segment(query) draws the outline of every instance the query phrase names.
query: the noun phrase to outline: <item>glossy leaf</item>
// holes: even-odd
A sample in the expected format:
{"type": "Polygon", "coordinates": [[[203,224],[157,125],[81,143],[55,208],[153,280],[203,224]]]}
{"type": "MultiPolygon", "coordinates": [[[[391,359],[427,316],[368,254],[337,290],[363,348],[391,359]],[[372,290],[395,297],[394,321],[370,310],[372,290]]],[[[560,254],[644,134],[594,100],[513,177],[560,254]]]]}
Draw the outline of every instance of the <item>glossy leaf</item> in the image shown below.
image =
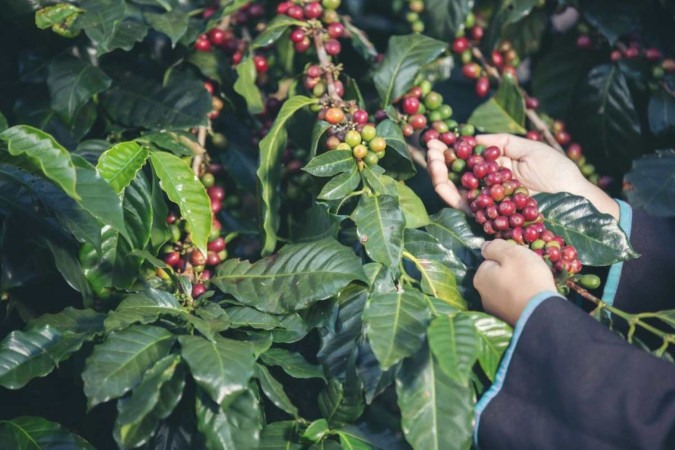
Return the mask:
{"type": "Polygon", "coordinates": [[[106,330],[111,331],[123,329],[134,323],[147,324],[157,321],[162,315],[179,316],[186,314],[175,296],[167,292],[157,290],[146,293],[140,293],[132,294],[124,298],[115,310],[109,313],[105,320],[105,326],[106,330]]]}
{"type": "Polygon", "coordinates": [[[410,356],[421,347],[424,335],[429,318],[429,313],[423,296],[419,291],[410,288],[404,291],[386,294],[374,294],[369,297],[364,310],[363,320],[366,326],[365,331],[371,346],[381,366],[385,370],[404,358],[410,356]]]}
{"type": "Polygon", "coordinates": [[[656,93],[654,93],[649,101],[648,109],[649,127],[652,133],[658,137],[671,136],[675,135],[675,98],[663,89],[659,89],[656,93]]]}
{"type": "Polygon", "coordinates": [[[317,150],[318,150],[321,139],[324,134],[331,126],[328,122],[321,120],[317,120],[314,125],[312,131],[311,145],[309,150],[310,158],[314,158],[317,154],[317,150]]]}
{"type": "Polygon", "coordinates": [[[463,29],[465,19],[472,9],[474,2],[473,0],[425,0],[425,19],[428,19],[428,32],[430,36],[440,39],[447,39],[455,35],[459,31],[463,29]]]}
{"type": "Polygon", "coordinates": [[[301,379],[316,378],[325,379],[323,370],[320,366],[316,366],[308,363],[302,355],[279,348],[275,347],[268,350],[261,355],[261,360],[268,365],[281,367],[287,374],[296,379],[301,379]]]}
{"type": "Polygon", "coordinates": [[[354,25],[351,20],[344,20],[347,18],[343,18],[346,31],[356,52],[365,60],[369,63],[375,62],[378,54],[378,52],[375,46],[370,40],[366,33],[354,25]]]}
{"type": "Polygon", "coordinates": [[[112,399],[119,397],[139,384],[146,371],[159,359],[166,355],[173,344],[175,339],[172,333],[163,328],[152,326],[142,325],[111,333],[103,343],[96,346],[93,352],[87,359],[85,370],[81,373],[84,384],[84,392],[87,397],[89,408],[112,399]]]}
{"type": "Polygon", "coordinates": [[[131,20],[125,20],[127,14],[125,2],[118,0],[86,0],[79,4],[86,12],[78,19],[78,26],[82,28],[96,46],[98,55],[107,53],[117,49],[130,50],[139,41],[143,39],[147,31],[145,25],[131,20]]]}
{"type": "Polygon", "coordinates": [[[62,428],[58,423],[49,421],[41,417],[26,416],[22,416],[9,420],[4,420],[0,421],[0,441],[7,449],[35,450],[65,448],[75,450],[94,450],[94,447],[81,437],[62,428]]]}
{"type": "Polygon", "coordinates": [[[13,156],[24,156],[30,161],[30,165],[41,174],[62,188],[64,192],[72,198],[79,200],[79,195],[76,191],[76,168],[71,159],[69,152],[50,135],[36,128],[25,125],[19,125],[10,128],[0,133],[0,140],[6,142],[8,152],[13,156]]]}
{"type": "Polygon", "coordinates": [[[254,62],[252,57],[249,57],[236,66],[236,71],[238,76],[233,86],[234,90],[243,97],[247,104],[249,113],[253,115],[259,114],[264,111],[264,103],[262,95],[256,84],[257,73],[254,62]]]}
{"type": "Polygon", "coordinates": [[[359,238],[371,259],[395,270],[401,259],[403,240],[403,233],[405,226],[405,218],[400,209],[398,201],[395,197],[387,195],[376,196],[363,194],[357,207],[353,213],[352,218],[356,224],[359,238]]]}
{"type": "Polygon", "coordinates": [[[162,13],[144,12],[144,17],[150,26],[156,30],[166,34],[170,39],[174,48],[177,43],[185,34],[188,28],[189,15],[186,13],[177,9],[176,9],[162,13]]]}
{"type": "Polygon", "coordinates": [[[615,172],[624,172],[629,169],[631,161],[642,154],[644,150],[640,134],[641,130],[640,123],[626,78],[616,66],[611,64],[604,64],[595,67],[589,72],[585,82],[578,88],[574,104],[575,113],[570,119],[570,132],[584,145],[584,149],[587,154],[607,161],[610,168],[615,172]]]}
{"type": "Polygon", "coordinates": [[[313,158],[303,169],[306,172],[319,177],[329,177],[340,173],[352,171],[356,166],[356,162],[350,150],[331,150],[313,158]]]}
{"type": "Polygon", "coordinates": [[[675,150],[662,150],[634,161],[631,171],[626,174],[624,191],[632,206],[643,209],[653,215],[667,217],[675,217],[675,150]]]}
{"type": "Polygon", "coordinates": [[[431,322],[427,331],[430,348],[441,370],[456,381],[463,385],[468,385],[469,375],[480,353],[480,341],[472,319],[462,315],[457,314],[438,317],[431,322]]]}
{"type": "Polygon", "coordinates": [[[117,443],[124,448],[132,448],[143,444],[153,435],[159,422],[171,413],[182,396],[182,389],[184,385],[183,373],[177,373],[177,368],[181,358],[177,355],[169,355],[159,360],[148,370],[140,384],[132,391],[131,395],[120,400],[117,404],[118,413],[113,434],[117,443]]]}
{"type": "Polygon", "coordinates": [[[606,38],[612,47],[620,37],[640,31],[640,22],[639,18],[642,11],[639,4],[629,1],[596,0],[592,1],[585,0],[581,0],[580,3],[584,18],[606,38]]]}
{"type": "Polygon", "coordinates": [[[54,58],[48,67],[49,73],[47,81],[50,92],[52,109],[61,115],[67,123],[71,122],[77,111],[96,94],[103,91],[109,87],[112,81],[100,68],[87,63],[83,60],[68,56],[54,58]]]}
{"type": "Polygon", "coordinates": [[[528,15],[536,5],[536,0],[506,0],[500,3],[493,15],[489,25],[486,29],[486,35],[483,41],[483,45],[486,50],[491,51],[497,44],[505,28],[511,24],[515,24],[528,15]]]}
{"type": "Polygon", "coordinates": [[[72,16],[76,16],[84,11],[74,5],[66,3],[61,3],[45,7],[35,12],[35,24],[40,29],[44,29],[60,25],[72,16]]]}
{"type": "Polygon", "coordinates": [[[326,183],[317,197],[318,199],[327,200],[338,200],[343,198],[352,193],[358,187],[361,182],[361,177],[355,165],[350,172],[345,172],[336,176],[326,183]]]}
{"type": "Polygon", "coordinates": [[[28,326],[30,330],[37,329],[48,325],[54,330],[60,334],[60,339],[52,346],[48,350],[49,356],[57,363],[65,360],[73,353],[79,351],[84,343],[92,340],[104,332],[103,322],[106,314],[97,312],[91,309],[76,309],[71,307],[67,307],[58,313],[52,314],[44,314],[37,318],[29,321],[28,326]]]}
{"type": "Polygon", "coordinates": [[[344,450],[372,450],[373,447],[370,444],[366,439],[360,436],[353,434],[345,429],[336,431],[336,432],[340,439],[340,444],[344,450]]]}
{"type": "Polygon", "coordinates": [[[413,229],[420,228],[429,224],[430,220],[423,202],[422,201],[413,190],[403,183],[396,183],[396,186],[400,207],[404,215],[407,228],[413,229]]]}
{"type": "Polygon", "coordinates": [[[401,96],[411,88],[420,66],[424,65],[432,61],[448,48],[446,43],[418,34],[412,34],[403,36],[394,36],[389,39],[387,50],[384,59],[374,72],[373,80],[383,106],[388,105],[401,96]]]}
{"type": "Polygon", "coordinates": [[[47,325],[25,331],[14,331],[7,335],[0,345],[0,385],[10,389],[19,389],[26,385],[32,379],[45,376],[53,370],[56,362],[49,353],[61,340],[61,334],[55,329],[47,325]]]}
{"type": "Polygon", "coordinates": [[[252,345],[249,343],[218,337],[211,341],[195,336],[181,336],[179,340],[181,344],[181,354],[189,366],[193,377],[199,386],[207,392],[213,400],[223,407],[227,407],[234,399],[247,389],[248,383],[253,375],[255,358],[252,345]]]}
{"type": "Polygon", "coordinates": [[[502,356],[507,349],[510,343],[513,331],[510,325],[488,314],[476,312],[461,313],[461,315],[472,319],[478,336],[480,340],[480,351],[478,357],[479,364],[489,379],[494,381],[502,356]]]}
{"type": "Polygon", "coordinates": [[[415,175],[416,169],[409,152],[407,143],[398,124],[389,119],[386,119],[378,123],[376,128],[378,136],[385,138],[387,145],[387,156],[380,163],[386,170],[388,175],[400,180],[405,180],[415,175]]]}
{"type": "Polygon", "coordinates": [[[584,264],[595,266],[604,266],[635,258],[639,255],[634,251],[626,235],[621,229],[617,221],[612,217],[606,214],[601,214],[587,199],[566,193],[556,194],[539,194],[537,198],[547,229],[564,238],[566,243],[574,246],[577,250],[580,261],[584,264]]]}
{"type": "Polygon", "coordinates": [[[151,153],[150,158],[155,173],[159,179],[160,186],[172,202],[178,205],[182,216],[186,219],[190,227],[191,238],[196,247],[206,254],[208,238],[211,232],[212,216],[210,200],[203,185],[188,165],[178,157],[165,152],[156,151],[151,153]]]}
{"type": "Polygon", "coordinates": [[[257,309],[250,307],[241,307],[235,306],[226,310],[230,318],[232,326],[236,328],[243,327],[248,327],[265,330],[271,330],[277,328],[282,328],[282,323],[278,320],[277,316],[259,311],[257,309]]]}
{"type": "Polygon", "coordinates": [[[364,409],[364,404],[360,386],[348,383],[342,384],[338,379],[334,378],[329,380],[328,384],[320,394],[318,400],[319,408],[323,416],[331,427],[336,427],[353,422],[360,417],[364,409]]]}
{"type": "Polygon", "coordinates": [[[474,400],[471,388],[455,381],[444,373],[433,359],[427,348],[416,353],[414,358],[405,361],[397,376],[396,389],[398,396],[398,404],[401,410],[403,432],[407,440],[415,449],[438,450],[469,449],[471,445],[473,430],[473,412],[474,400]]]}
{"type": "Polygon", "coordinates": [[[342,222],[346,219],[346,216],[339,215],[331,213],[327,205],[319,202],[313,202],[312,206],[307,210],[302,218],[292,225],[291,232],[292,242],[305,242],[318,240],[328,238],[336,239],[342,222]]]}
{"type": "Polygon", "coordinates": [[[259,449],[262,450],[301,450],[303,446],[299,445],[297,433],[298,425],[295,421],[283,421],[277,422],[268,423],[262,430],[259,449]]]}
{"type": "Polygon", "coordinates": [[[293,416],[298,417],[298,410],[288,397],[283,388],[283,385],[276,380],[265,366],[256,363],[255,368],[255,375],[259,382],[261,388],[265,395],[275,406],[293,416]]]}
{"type": "Polygon", "coordinates": [[[203,88],[203,83],[196,80],[183,80],[179,83],[170,84],[165,87],[158,83],[141,78],[133,78],[122,82],[115,84],[108,90],[103,98],[102,105],[113,121],[125,126],[156,130],[176,130],[206,124],[206,117],[213,107],[209,93],[203,88]]]}
{"type": "Polygon", "coordinates": [[[200,391],[196,397],[197,427],[204,436],[206,441],[206,447],[210,450],[246,450],[258,447],[262,425],[262,419],[260,414],[258,400],[249,390],[237,397],[227,409],[223,409],[200,391]]]}
{"type": "Polygon", "coordinates": [[[524,127],[525,123],[525,108],[524,99],[516,82],[507,77],[504,77],[496,94],[490,99],[474,110],[467,122],[472,124],[477,128],[483,131],[493,133],[505,132],[506,133],[517,133],[524,134],[526,131],[524,127]]]}
{"type": "Polygon", "coordinates": [[[263,32],[256,37],[251,44],[251,49],[253,50],[259,48],[266,47],[274,43],[286,30],[292,26],[301,27],[306,24],[303,22],[284,15],[278,15],[268,23],[263,32]]]}
{"type": "Polygon", "coordinates": [[[262,252],[265,256],[269,255],[275,250],[277,242],[277,231],[279,224],[278,212],[280,201],[277,191],[281,178],[281,157],[287,142],[287,136],[286,127],[287,123],[296,112],[306,106],[316,103],[316,99],[300,96],[295,96],[287,100],[283,105],[270,131],[260,143],[260,163],[256,174],[260,184],[260,193],[262,201],[262,226],[264,233],[263,247],[262,252]]]}
{"type": "Polygon", "coordinates": [[[471,229],[466,215],[457,209],[445,208],[430,217],[431,223],[425,227],[428,233],[442,243],[443,246],[449,249],[460,258],[467,253],[467,249],[479,249],[484,240],[481,236],[476,235],[471,229]]]}
{"type": "Polygon", "coordinates": [[[101,155],[97,164],[97,168],[101,175],[110,185],[116,193],[119,193],[132,182],[138,172],[143,166],[149,156],[149,151],[147,147],[131,141],[116,144],[101,155]]]}
{"type": "Polygon", "coordinates": [[[316,242],[287,245],[274,257],[266,258],[252,264],[248,262],[231,259],[220,265],[212,282],[223,292],[233,295],[239,302],[266,312],[278,314],[300,310],[336,294],[350,282],[354,280],[365,281],[365,276],[359,259],[347,248],[332,239],[324,239],[316,242]]]}

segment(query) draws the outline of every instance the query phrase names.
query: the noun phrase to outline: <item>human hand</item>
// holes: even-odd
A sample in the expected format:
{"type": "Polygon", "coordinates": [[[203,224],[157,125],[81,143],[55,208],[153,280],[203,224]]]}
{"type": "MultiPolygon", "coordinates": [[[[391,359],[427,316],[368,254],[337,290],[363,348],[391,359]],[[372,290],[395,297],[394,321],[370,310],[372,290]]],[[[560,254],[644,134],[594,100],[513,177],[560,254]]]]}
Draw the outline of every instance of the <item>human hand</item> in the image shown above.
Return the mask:
{"type": "MultiPolygon", "coordinates": [[[[531,194],[542,192],[552,193],[567,192],[587,198],[600,211],[611,215],[618,219],[619,209],[615,201],[586,179],[575,164],[564,155],[545,144],[507,134],[488,134],[476,136],[477,143],[487,146],[497,146],[503,152],[496,162],[501,166],[511,170],[514,177],[530,190],[531,194]]],[[[447,146],[440,141],[434,139],[428,143],[428,171],[437,194],[450,206],[468,211],[467,203],[454,184],[448,180],[448,170],[444,155],[447,146]]]]}
{"type": "Polygon", "coordinates": [[[474,277],[473,284],[480,294],[485,311],[501,319],[514,326],[518,320],[530,299],[542,291],[557,291],[551,270],[540,256],[531,251],[526,247],[510,243],[500,239],[486,241],[480,249],[485,260],[479,267],[474,277]]]}

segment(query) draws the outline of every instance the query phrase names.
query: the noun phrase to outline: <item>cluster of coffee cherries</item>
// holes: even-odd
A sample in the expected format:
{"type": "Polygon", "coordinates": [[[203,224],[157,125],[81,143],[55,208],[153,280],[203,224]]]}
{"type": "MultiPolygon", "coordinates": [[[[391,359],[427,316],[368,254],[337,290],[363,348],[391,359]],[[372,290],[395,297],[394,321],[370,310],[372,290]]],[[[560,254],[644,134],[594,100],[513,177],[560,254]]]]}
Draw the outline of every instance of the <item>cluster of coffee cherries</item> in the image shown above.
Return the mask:
{"type": "MultiPolygon", "coordinates": [[[[307,66],[303,79],[304,87],[315,97],[319,98],[325,95],[327,92],[328,87],[327,82],[324,77],[324,70],[318,65],[312,64],[307,66]]],[[[335,94],[341,98],[344,94],[344,84],[338,79],[334,80],[335,94]]],[[[337,73],[337,70],[332,72],[337,73]]]]}
{"type": "Polygon", "coordinates": [[[527,188],[514,178],[510,169],[498,166],[497,160],[501,154],[501,150],[495,146],[487,147],[477,144],[475,138],[467,135],[458,138],[453,147],[446,149],[444,156],[449,168],[449,179],[467,190],[467,199],[477,222],[482,226],[485,234],[526,246],[545,259],[555,273],[559,283],[563,284],[569,277],[579,273],[582,267],[574,247],[565,243],[564,239],[546,228],[535,198],[531,197],[527,188]]]}
{"type": "Polygon", "coordinates": [[[451,146],[454,142],[454,134],[450,131],[457,127],[457,122],[451,119],[453,112],[452,107],[444,102],[443,95],[433,90],[430,82],[426,80],[411,88],[405,95],[400,98],[396,104],[402,119],[401,124],[402,133],[406,137],[410,137],[417,131],[425,130],[422,135],[426,143],[431,139],[440,139],[445,143],[451,146]]]}
{"type": "Polygon", "coordinates": [[[214,218],[212,224],[212,232],[209,238],[206,255],[192,245],[189,234],[189,227],[186,220],[173,211],[169,213],[166,220],[170,227],[172,237],[171,242],[162,247],[163,261],[178,273],[192,274],[193,282],[191,296],[196,299],[206,291],[210,279],[216,266],[227,258],[227,242],[222,233],[222,223],[214,217],[222,208],[226,193],[222,186],[215,184],[215,175],[223,170],[220,165],[210,164],[208,170],[199,178],[207,189],[214,218]]]}
{"type": "MultiPolygon", "coordinates": [[[[194,44],[195,51],[204,52],[209,52],[217,48],[221,49],[229,59],[233,66],[239,65],[247,51],[249,40],[238,35],[237,29],[244,27],[249,28],[248,24],[257,32],[264,30],[265,25],[261,20],[265,14],[265,8],[262,4],[256,3],[250,3],[231,15],[231,19],[227,28],[214,27],[207,32],[198,36],[194,44]]],[[[253,57],[254,64],[257,72],[261,74],[267,72],[269,65],[267,58],[263,54],[258,54],[253,57]]]]}
{"type": "Polygon", "coordinates": [[[217,90],[216,84],[212,80],[208,80],[204,82],[204,87],[211,96],[212,100],[212,109],[208,116],[209,119],[215,119],[219,116],[221,112],[224,107],[224,103],[217,90]]]}
{"type": "Polygon", "coordinates": [[[289,36],[297,53],[305,53],[312,45],[312,35],[319,32],[323,41],[326,53],[332,56],[338,55],[342,49],[339,39],[345,36],[345,29],[336,10],[340,6],[341,0],[306,1],[298,0],[294,1],[284,1],[277,6],[277,14],[285,15],[300,21],[307,21],[306,26],[296,27],[292,29],[289,36]],[[321,23],[325,24],[325,30],[321,23]]]}
{"type": "Polygon", "coordinates": [[[660,80],[667,74],[675,72],[675,59],[671,58],[664,58],[663,53],[658,48],[644,48],[636,41],[630,41],[627,46],[620,48],[614,48],[610,54],[610,58],[613,62],[617,62],[623,59],[636,59],[641,58],[652,64],[651,69],[651,75],[656,80],[660,80]]]}
{"type": "Polygon", "coordinates": [[[417,33],[421,33],[425,31],[425,26],[423,21],[420,16],[425,9],[425,4],[424,0],[408,0],[407,5],[406,20],[411,26],[412,31],[417,33]]]}
{"type": "Polygon", "coordinates": [[[332,125],[326,133],[325,147],[329,150],[351,150],[360,170],[366,166],[374,166],[384,157],[387,145],[385,138],[378,136],[376,128],[374,123],[369,122],[369,113],[349,102],[342,106],[333,106],[321,109],[318,114],[318,119],[325,121],[332,125]]]}

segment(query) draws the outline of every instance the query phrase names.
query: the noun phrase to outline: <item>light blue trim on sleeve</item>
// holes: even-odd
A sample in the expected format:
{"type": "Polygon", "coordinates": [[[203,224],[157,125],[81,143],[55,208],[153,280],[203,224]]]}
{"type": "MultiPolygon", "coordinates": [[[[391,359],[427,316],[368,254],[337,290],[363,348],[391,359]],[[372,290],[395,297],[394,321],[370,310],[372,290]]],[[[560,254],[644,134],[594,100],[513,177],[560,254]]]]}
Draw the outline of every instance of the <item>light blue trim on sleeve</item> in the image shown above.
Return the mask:
{"type": "Polygon", "coordinates": [[[486,391],[480,400],[475,406],[474,410],[475,414],[474,439],[475,448],[478,448],[478,432],[481,414],[486,408],[491,400],[498,395],[503,386],[504,382],[511,360],[519,339],[529,318],[538,306],[546,300],[555,297],[565,300],[565,298],[556,292],[550,291],[543,291],[531,298],[516,324],[511,341],[501,362],[496,375],[495,380],[491,387],[486,391]]]}
{"type": "MultiPolygon", "coordinates": [[[[610,268],[604,290],[602,296],[603,301],[609,305],[613,304],[618,288],[622,270],[623,262],[619,262],[612,265],[610,268]]],[[[619,224],[620,228],[624,231],[628,238],[630,238],[632,226],[632,208],[624,201],[616,199],[620,209],[619,224]]]]}

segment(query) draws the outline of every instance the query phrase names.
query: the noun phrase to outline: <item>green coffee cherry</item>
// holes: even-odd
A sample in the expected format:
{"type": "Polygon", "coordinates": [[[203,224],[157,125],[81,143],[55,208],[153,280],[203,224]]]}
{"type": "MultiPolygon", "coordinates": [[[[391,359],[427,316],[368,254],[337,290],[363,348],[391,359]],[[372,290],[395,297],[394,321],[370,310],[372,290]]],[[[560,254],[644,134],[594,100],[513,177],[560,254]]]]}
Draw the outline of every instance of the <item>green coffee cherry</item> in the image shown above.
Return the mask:
{"type": "Polygon", "coordinates": [[[579,282],[584,288],[593,290],[599,287],[601,283],[601,279],[597,275],[591,274],[586,274],[579,277],[579,282]]]}

